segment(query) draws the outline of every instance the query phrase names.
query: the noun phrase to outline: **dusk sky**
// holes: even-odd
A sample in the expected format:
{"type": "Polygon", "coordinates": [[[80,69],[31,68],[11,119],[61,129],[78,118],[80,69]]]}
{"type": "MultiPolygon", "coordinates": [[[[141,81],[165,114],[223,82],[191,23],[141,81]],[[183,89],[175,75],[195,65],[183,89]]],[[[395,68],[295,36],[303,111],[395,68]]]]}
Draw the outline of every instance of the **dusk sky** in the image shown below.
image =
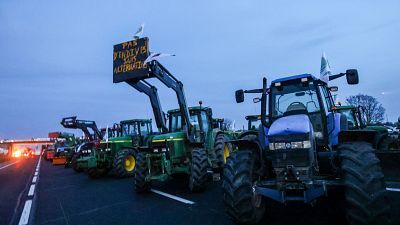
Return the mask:
{"type": "MultiPolygon", "coordinates": [[[[400,1],[389,1],[344,0],[334,1],[234,1],[230,0],[218,1],[94,1],[77,0],[59,1],[38,1],[0,0],[0,139],[9,138],[47,137],[49,131],[68,131],[59,124],[62,117],[75,115],[82,119],[95,120],[99,126],[106,126],[125,119],[153,117],[148,97],[124,83],[112,84],[112,57],[113,45],[130,40],[140,25],[145,22],[145,36],[149,37],[151,51],[176,54],[176,57],[167,57],[160,60],[184,85],[189,105],[197,105],[199,100],[213,108],[214,116],[229,118],[236,121],[236,128],[241,128],[245,124],[244,116],[248,114],[259,114],[260,108],[250,100],[255,96],[248,96],[246,103],[235,104],[234,91],[241,88],[261,88],[262,77],[266,76],[270,80],[289,75],[309,73],[319,76],[321,52],[326,53],[334,73],[342,72],[349,68],[359,69],[360,85],[348,86],[343,78],[331,84],[339,86],[339,99],[344,101],[347,96],[362,93],[376,97],[386,109],[389,121],[396,121],[400,113],[400,100],[398,53],[400,49],[400,1]]],[[[174,93],[157,82],[152,82],[157,84],[164,111],[177,107],[177,101],[174,93]]]]}

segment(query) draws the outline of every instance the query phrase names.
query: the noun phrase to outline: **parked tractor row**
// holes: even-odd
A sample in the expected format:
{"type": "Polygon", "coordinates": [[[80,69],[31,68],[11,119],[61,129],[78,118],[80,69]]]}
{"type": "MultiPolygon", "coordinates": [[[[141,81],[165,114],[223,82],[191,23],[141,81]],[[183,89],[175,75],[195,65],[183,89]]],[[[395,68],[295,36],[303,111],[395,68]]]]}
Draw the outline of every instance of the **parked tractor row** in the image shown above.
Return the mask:
{"type": "MultiPolygon", "coordinates": [[[[244,102],[245,94],[257,95],[252,101],[261,106],[260,114],[244,116],[248,122],[247,129],[234,131],[227,128],[223,119],[214,117],[212,108],[202,103],[189,107],[186,100],[183,83],[169,71],[158,60],[148,60],[149,54],[148,38],[140,38],[114,46],[114,83],[125,82],[139,92],[148,95],[157,131],[153,131],[153,119],[136,119],[124,120],[108,128],[97,129],[95,121],[76,120],[76,117],[64,118],[61,123],[66,128],[83,130],[87,139],[78,144],[73,137],[63,133],[51,136],[56,139],[56,144],[45,152],[44,157],[53,160],[54,165],[63,158],[65,165],[71,165],[76,172],[86,171],[91,178],[99,178],[109,173],[119,177],[132,177],[135,193],[144,193],[150,191],[153,182],[164,182],[183,173],[188,179],[188,187],[191,192],[204,191],[214,174],[222,178],[223,201],[228,215],[238,224],[257,224],[264,216],[267,208],[277,204],[285,205],[291,202],[301,202],[311,204],[326,196],[339,196],[344,204],[347,221],[352,225],[389,224],[390,210],[387,201],[384,172],[382,168],[388,159],[398,158],[396,142],[384,127],[365,125],[360,115],[360,109],[352,106],[336,106],[332,95],[339,87],[329,86],[327,81],[308,74],[304,74],[280,78],[268,83],[264,77],[259,88],[235,91],[236,103],[244,102]],[[157,80],[175,93],[179,107],[164,112],[158,94],[158,90],[150,80],[157,80]],[[133,60],[138,62],[133,67],[124,64],[133,60]],[[126,51],[136,53],[132,55],[122,53],[126,51]],[[388,158],[385,154],[390,150],[392,154],[388,158]]],[[[345,77],[349,85],[359,84],[358,70],[350,69],[343,73],[328,76],[329,81],[345,77]]]]}

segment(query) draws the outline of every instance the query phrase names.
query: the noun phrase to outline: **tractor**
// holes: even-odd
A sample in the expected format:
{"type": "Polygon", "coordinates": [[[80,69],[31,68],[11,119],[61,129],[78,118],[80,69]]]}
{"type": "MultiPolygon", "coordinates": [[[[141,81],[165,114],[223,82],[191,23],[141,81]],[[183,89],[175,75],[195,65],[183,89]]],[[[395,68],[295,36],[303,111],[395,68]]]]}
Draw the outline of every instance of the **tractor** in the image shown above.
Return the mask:
{"type": "Polygon", "coordinates": [[[140,92],[148,95],[153,111],[156,125],[160,132],[151,136],[145,145],[139,146],[136,160],[135,179],[135,191],[140,193],[149,191],[152,181],[165,181],[171,177],[180,174],[189,175],[189,187],[191,191],[199,191],[204,190],[209,177],[207,170],[212,167],[217,170],[223,170],[223,149],[216,149],[217,142],[226,138],[220,138],[224,131],[217,129],[213,129],[212,109],[208,107],[203,107],[201,100],[199,106],[189,107],[187,105],[182,82],[175,77],[163,66],[156,60],[146,60],[149,56],[148,41],[146,37],[122,43],[114,46],[113,79],[114,83],[125,82],[140,92]],[[169,126],[166,125],[166,114],[162,110],[156,87],[149,83],[149,79],[157,79],[163,84],[174,91],[177,97],[179,109],[168,111],[169,126]]]}
{"type": "Polygon", "coordinates": [[[45,151],[44,156],[46,160],[51,160],[53,165],[64,165],[66,162],[66,160],[71,153],[72,152],[74,152],[76,141],[75,135],[71,133],[61,132],[51,132],[48,136],[54,143],[53,145],[49,145],[45,151]]]}
{"type": "Polygon", "coordinates": [[[78,158],[86,156],[90,154],[91,149],[95,147],[98,142],[102,139],[102,134],[96,125],[95,121],[85,120],[80,120],[75,116],[70,117],[64,117],[60,123],[64,128],[73,129],[77,129],[81,130],[84,134],[84,138],[83,142],[78,145],[75,145],[73,149],[66,154],[65,167],[71,166],[77,172],[82,172],[85,168],[79,168],[77,162],[78,158]]]}
{"type": "Polygon", "coordinates": [[[345,114],[348,121],[348,129],[360,129],[373,130],[377,132],[375,143],[376,147],[377,145],[377,150],[382,151],[397,150],[398,148],[396,141],[390,136],[388,131],[385,126],[375,125],[365,125],[361,116],[361,107],[347,106],[343,106],[339,105],[341,106],[336,106],[336,110],[340,113],[345,114]]]}
{"type": "MultiPolygon", "coordinates": [[[[242,224],[255,224],[263,218],[267,206],[280,203],[284,205],[293,202],[301,202],[305,204],[313,204],[329,193],[343,200],[347,221],[352,225],[363,225],[386,224],[390,222],[388,216],[390,208],[388,204],[385,182],[380,163],[375,153],[376,146],[374,140],[377,135],[377,131],[358,129],[348,129],[347,115],[339,113],[336,109],[331,93],[334,87],[328,87],[326,81],[315,77],[310,74],[302,74],[274,80],[267,88],[267,78],[263,79],[262,89],[244,90],[236,90],[235,95],[237,103],[244,102],[244,93],[258,93],[262,96],[254,98],[252,102],[261,102],[261,118],[262,126],[258,129],[258,139],[240,139],[230,142],[237,148],[226,161],[222,182],[224,204],[228,215],[236,222],[242,224]]],[[[328,76],[330,81],[341,77],[346,76],[348,84],[358,84],[358,70],[351,69],[343,73],[328,76]]]]}
{"type": "MultiPolygon", "coordinates": [[[[116,176],[121,178],[126,177],[133,176],[136,163],[136,154],[135,149],[139,146],[143,145],[152,134],[152,119],[134,119],[130,120],[125,120],[120,122],[121,135],[114,137],[101,140],[99,144],[96,148],[92,148],[89,156],[78,158],[77,163],[78,168],[86,168],[89,176],[93,178],[99,178],[105,175],[110,171],[113,170],[116,176]]],[[[113,128],[117,130],[119,128],[113,128]]]]}

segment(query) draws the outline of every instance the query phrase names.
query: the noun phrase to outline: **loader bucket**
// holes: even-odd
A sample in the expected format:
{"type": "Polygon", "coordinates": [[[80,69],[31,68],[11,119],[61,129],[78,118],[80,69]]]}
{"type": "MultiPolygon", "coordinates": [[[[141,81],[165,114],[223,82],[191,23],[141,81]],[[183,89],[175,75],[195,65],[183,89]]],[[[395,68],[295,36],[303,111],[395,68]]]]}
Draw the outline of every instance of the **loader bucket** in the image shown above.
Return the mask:
{"type": "Polygon", "coordinates": [[[377,156],[380,160],[382,169],[385,176],[385,180],[388,181],[400,181],[400,173],[397,171],[400,171],[400,150],[396,150],[392,151],[378,151],[376,152],[377,156]]]}
{"type": "Polygon", "coordinates": [[[64,157],[54,157],[52,163],[53,161],[53,165],[64,165],[66,162],[66,158],[64,157]]]}

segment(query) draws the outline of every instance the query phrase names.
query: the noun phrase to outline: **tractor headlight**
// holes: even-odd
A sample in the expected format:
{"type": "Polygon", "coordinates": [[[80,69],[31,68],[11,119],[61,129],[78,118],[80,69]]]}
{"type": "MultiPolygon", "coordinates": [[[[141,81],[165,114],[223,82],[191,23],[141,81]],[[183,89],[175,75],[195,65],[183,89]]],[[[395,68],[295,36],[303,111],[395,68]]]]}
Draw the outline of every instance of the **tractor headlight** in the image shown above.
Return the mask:
{"type": "Polygon", "coordinates": [[[285,142],[283,142],[269,143],[269,149],[271,150],[275,150],[292,149],[302,149],[311,148],[311,143],[308,139],[307,141],[285,142]]]}

